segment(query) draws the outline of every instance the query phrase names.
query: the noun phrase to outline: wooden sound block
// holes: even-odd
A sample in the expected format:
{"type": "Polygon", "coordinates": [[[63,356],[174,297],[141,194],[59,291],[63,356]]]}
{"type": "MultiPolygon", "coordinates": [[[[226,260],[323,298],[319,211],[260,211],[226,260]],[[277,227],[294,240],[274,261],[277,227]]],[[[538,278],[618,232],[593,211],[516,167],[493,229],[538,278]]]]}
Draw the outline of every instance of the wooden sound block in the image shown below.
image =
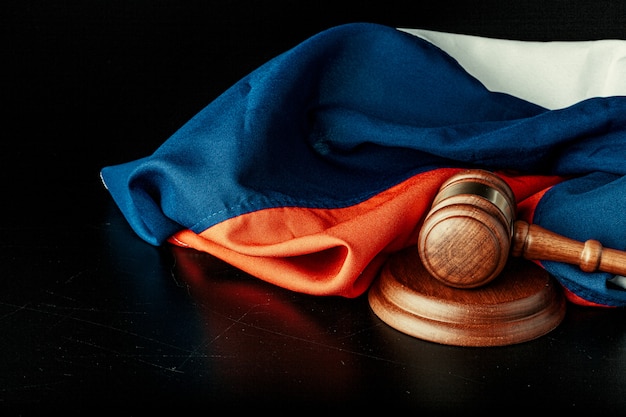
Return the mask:
{"type": "Polygon", "coordinates": [[[501,273],[491,282],[481,287],[466,289],[454,288],[444,284],[431,276],[423,266],[418,255],[417,247],[412,247],[395,254],[390,258],[368,292],[368,300],[371,308],[378,317],[392,327],[406,334],[422,339],[447,345],[466,346],[499,346],[515,344],[531,340],[546,334],[558,326],[565,316],[566,302],[561,287],[545,270],[530,261],[520,258],[510,257],[501,273]]]}

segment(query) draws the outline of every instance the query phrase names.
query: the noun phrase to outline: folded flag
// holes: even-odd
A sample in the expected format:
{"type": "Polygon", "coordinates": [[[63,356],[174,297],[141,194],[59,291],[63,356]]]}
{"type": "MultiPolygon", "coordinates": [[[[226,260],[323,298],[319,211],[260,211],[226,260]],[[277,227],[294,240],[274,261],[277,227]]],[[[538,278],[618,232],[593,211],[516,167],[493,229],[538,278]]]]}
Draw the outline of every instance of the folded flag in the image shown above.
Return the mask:
{"type": "MultiPolygon", "coordinates": [[[[389,255],[416,242],[420,226],[441,183],[464,167],[493,170],[510,184],[518,203],[518,217],[575,240],[598,239],[605,247],[626,250],[626,96],[588,97],[556,109],[487,87],[444,50],[422,36],[378,24],[354,23],[327,29],[262,65],[228,89],[180,128],[150,156],[101,169],[102,180],[134,231],[150,245],[169,243],[208,252],[261,279],[300,293],[354,297],[364,294],[389,255]]],[[[561,283],[572,301],[587,305],[626,306],[626,292],[607,285],[608,273],[583,273],[577,266],[541,261],[541,265],[561,283]]]]}

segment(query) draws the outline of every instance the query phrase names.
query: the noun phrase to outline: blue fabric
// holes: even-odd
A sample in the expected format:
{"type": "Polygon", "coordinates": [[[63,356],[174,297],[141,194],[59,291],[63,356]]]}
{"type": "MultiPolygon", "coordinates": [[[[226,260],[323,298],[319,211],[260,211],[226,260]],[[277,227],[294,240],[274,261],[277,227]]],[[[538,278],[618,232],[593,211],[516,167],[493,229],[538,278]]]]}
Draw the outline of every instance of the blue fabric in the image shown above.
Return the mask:
{"type": "MultiPolygon", "coordinates": [[[[471,167],[514,170],[524,173],[569,175],[576,177],[553,188],[538,205],[534,222],[572,238],[601,240],[605,246],[626,250],[626,180],[626,97],[593,98],[560,110],[549,110],[509,95],[490,92],[444,52],[421,39],[389,27],[358,22],[326,30],[263,65],[231,87],[188,122],[149,157],[115,166],[105,167],[101,173],[106,186],[135,231],[149,243],[157,245],[182,228],[199,232],[226,219],[271,207],[293,206],[317,208],[337,208],[356,204],[420,172],[442,167],[471,167]]],[[[609,306],[626,304],[626,293],[607,289],[602,274],[582,274],[568,266],[547,264],[546,268],[569,287],[609,306]]]]}
{"type": "MultiPolygon", "coordinates": [[[[626,250],[626,177],[603,172],[594,172],[558,184],[545,195],[537,206],[534,221],[549,230],[579,241],[594,239],[600,241],[604,247],[626,250]]],[[[607,288],[606,280],[613,276],[606,273],[586,273],[580,270],[578,266],[554,262],[542,261],[543,266],[567,288],[580,297],[605,305],[625,305],[626,291],[607,288]]]]}

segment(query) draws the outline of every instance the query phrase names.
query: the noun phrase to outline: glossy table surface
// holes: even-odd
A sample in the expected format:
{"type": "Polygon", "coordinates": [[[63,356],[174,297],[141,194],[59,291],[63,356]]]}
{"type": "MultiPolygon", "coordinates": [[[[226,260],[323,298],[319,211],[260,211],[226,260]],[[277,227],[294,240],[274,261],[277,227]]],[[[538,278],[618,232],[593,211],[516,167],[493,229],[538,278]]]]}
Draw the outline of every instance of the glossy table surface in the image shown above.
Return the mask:
{"type": "MultiPolygon", "coordinates": [[[[51,1],[40,9],[27,2],[13,10],[10,76],[6,88],[11,106],[2,147],[3,214],[1,223],[0,328],[0,406],[12,411],[89,410],[147,411],[156,408],[215,410],[223,404],[234,410],[366,410],[379,405],[432,413],[539,410],[626,412],[626,311],[568,306],[565,319],[555,330],[537,339],[512,346],[476,348],[441,345],[410,337],[389,327],[373,314],[365,296],[355,299],[315,297],[291,292],[255,279],[210,256],[183,249],[150,246],[136,237],[98,180],[100,167],[150,154],[170,134],[228,86],[266,60],[317,31],[343,21],[379,19],[382,23],[505,36],[508,25],[522,17],[503,17],[489,25],[475,12],[465,19],[429,9],[410,22],[399,9],[378,14],[373,9],[330,17],[308,5],[288,22],[275,18],[275,10],[260,9],[256,2],[188,9],[175,2],[137,5],[71,9],[51,1]]],[[[571,35],[583,22],[575,12],[555,27],[536,19],[536,10],[525,17],[534,23],[511,32],[515,37],[602,36],[596,27],[571,35]]],[[[591,17],[612,19],[605,36],[623,36],[624,18],[608,12],[591,17]]]]}

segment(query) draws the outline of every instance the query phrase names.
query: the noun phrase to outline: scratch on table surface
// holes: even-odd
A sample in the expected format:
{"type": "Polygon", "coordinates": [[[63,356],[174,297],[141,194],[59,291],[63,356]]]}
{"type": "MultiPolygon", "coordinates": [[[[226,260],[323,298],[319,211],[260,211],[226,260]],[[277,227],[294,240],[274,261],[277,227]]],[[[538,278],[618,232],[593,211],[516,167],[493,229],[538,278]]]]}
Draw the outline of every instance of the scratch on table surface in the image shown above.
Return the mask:
{"type": "Polygon", "coordinates": [[[43,292],[50,295],[54,296],[54,297],[63,299],[68,300],[73,302],[77,302],[77,300],[75,298],[67,296],[67,295],[60,294],[54,291],[46,290],[43,291],[43,292]]]}
{"type": "Polygon", "coordinates": [[[106,347],[102,345],[94,343],[79,339],[69,337],[66,339],[75,343],[81,344],[105,351],[117,357],[131,358],[139,362],[159,369],[173,372],[178,373],[184,373],[180,371],[175,367],[170,367],[158,364],[152,361],[146,360],[151,357],[158,358],[166,358],[175,355],[168,355],[164,354],[160,355],[152,355],[136,354],[136,355],[125,353],[112,349],[106,347]]]}
{"type": "MultiPolygon", "coordinates": [[[[43,388],[47,390],[66,382],[63,379],[59,380],[48,382],[36,384],[35,383],[31,384],[25,384],[8,387],[0,387],[0,393],[7,393],[17,391],[40,390],[43,388]]],[[[0,398],[0,404],[2,404],[3,398],[0,398]]]]}
{"type": "Polygon", "coordinates": [[[141,310],[114,310],[104,309],[93,307],[82,307],[64,306],[60,306],[56,304],[50,303],[43,303],[43,302],[38,305],[53,308],[59,310],[66,310],[74,312],[79,311],[86,312],[90,312],[99,313],[97,312],[109,313],[114,312],[112,313],[127,315],[148,315],[148,312],[141,310]]]}
{"type": "Polygon", "coordinates": [[[78,272],[71,275],[62,283],[66,284],[69,284],[75,279],[81,276],[90,270],[80,270],[82,271],[78,271],[78,272]]]}
{"type": "MultiPolygon", "coordinates": [[[[71,314],[60,313],[53,311],[35,307],[32,306],[32,302],[21,305],[0,302],[0,305],[11,307],[12,311],[0,317],[0,321],[4,320],[13,315],[21,311],[28,311],[50,316],[58,317],[60,320],[57,324],[64,320],[69,320],[130,336],[176,350],[184,352],[184,357],[189,358],[190,354],[193,358],[193,352],[197,352],[196,348],[189,354],[189,350],[154,338],[143,335],[114,326],[74,316],[76,309],[70,308],[71,314]]],[[[155,364],[141,359],[141,355],[128,355],[108,349],[106,347],[79,340],[74,338],[68,338],[68,340],[89,345],[111,352],[118,356],[127,356],[132,357],[150,365],[164,369],[174,370],[174,369],[155,364]]],[[[54,305],[46,304],[44,306],[50,306],[55,310],[60,309],[54,305]]],[[[92,311],[98,311],[96,308],[92,311]]]]}
{"type": "Polygon", "coordinates": [[[477,378],[472,377],[468,377],[451,372],[448,372],[448,375],[461,380],[473,383],[477,383],[483,385],[487,384],[487,382],[483,380],[481,380],[477,378]]]}
{"type": "Polygon", "coordinates": [[[27,309],[27,308],[30,303],[26,303],[22,305],[18,305],[0,302],[0,306],[1,305],[7,306],[13,308],[11,311],[1,316],[0,317],[0,321],[12,316],[21,311],[27,309]]]}
{"type": "Polygon", "coordinates": [[[191,359],[197,357],[197,352],[205,349],[231,330],[236,324],[248,325],[242,321],[247,315],[258,307],[265,304],[257,304],[252,306],[246,311],[237,318],[236,319],[220,314],[233,322],[217,335],[206,342],[198,345],[187,356],[175,369],[180,369],[191,359]]]}
{"type": "MultiPolygon", "coordinates": [[[[233,328],[237,324],[241,325],[270,334],[309,344],[314,346],[367,358],[400,365],[404,365],[403,361],[392,360],[378,355],[347,349],[326,343],[322,343],[317,341],[298,336],[284,332],[273,330],[246,322],[244,318],[259,307],[269,305],[266,303],[252,305],[246,312],[235,318],[229,316],[215,310],[211,310],[212,313],[217,314],[233,322],[231,324],[208,342],[200,347],[206,347],[217,340],[233,328]]],[[[369,330],[375,326],[362,330],[362,331],[369,330]]],[[[346,339],[343,336],[341,340],[346,339]]]]}

